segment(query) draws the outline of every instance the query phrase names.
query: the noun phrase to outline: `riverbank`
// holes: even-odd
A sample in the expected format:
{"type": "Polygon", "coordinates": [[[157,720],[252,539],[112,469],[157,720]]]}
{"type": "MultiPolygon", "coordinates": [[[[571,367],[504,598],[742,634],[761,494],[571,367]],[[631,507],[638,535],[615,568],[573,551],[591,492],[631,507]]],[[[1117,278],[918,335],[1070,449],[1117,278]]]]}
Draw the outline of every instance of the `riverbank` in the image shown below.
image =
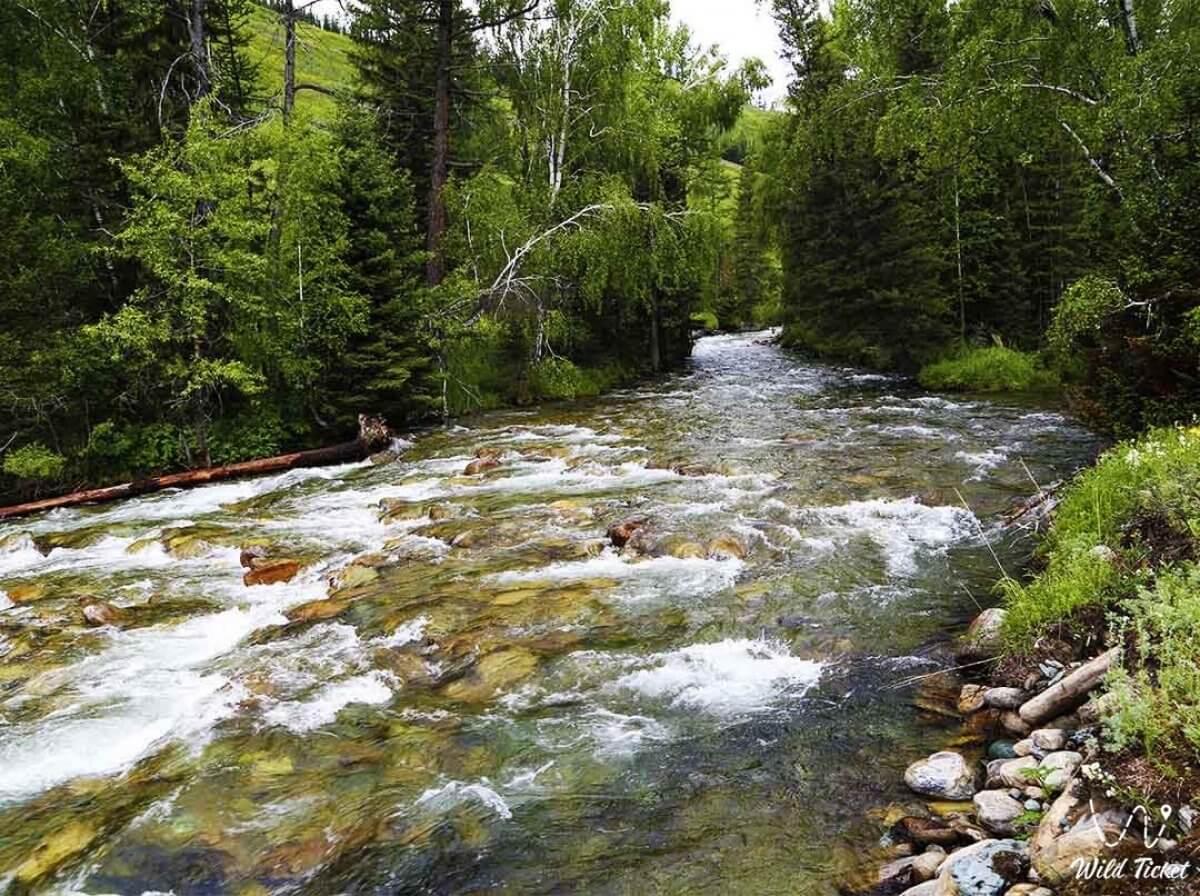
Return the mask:
{"type": "Polygon", "coordinates": [[[980,613],[959,644],[958,665],[966,678],[955,703],[965,722],[956,740],[977,744],[973,750],[947,749],[911,764],[904,775],[909,789],[933,802],[894,824],[890,836],[912,855],[884,867],[874,892],[912,896],[1126,893],[1195,893],[1200,887],[1196,861],[1200,832],[1192,830],[1200,791],[1197,750],[1200,745],[1200,679],[1195,663],[1200,651],[1200,602],[1194,561],[1200,528],[1200,428],[1161,429],[1111,450],[1056,498],[1033,502],[1023,524],[1040,526],[1053,507],[1053,521],[1037,554],[1038,573],[1026,582],[1003,579],[1004,606],[980,613]]]}

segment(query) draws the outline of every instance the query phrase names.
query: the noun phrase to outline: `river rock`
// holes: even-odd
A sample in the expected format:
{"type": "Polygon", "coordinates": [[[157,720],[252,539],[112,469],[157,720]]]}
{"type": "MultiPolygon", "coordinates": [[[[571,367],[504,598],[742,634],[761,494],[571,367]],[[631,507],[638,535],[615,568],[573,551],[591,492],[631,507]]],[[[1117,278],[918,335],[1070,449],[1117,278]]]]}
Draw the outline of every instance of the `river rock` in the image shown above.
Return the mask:
{"type": "Polygon", "coordinates": [[[892,861],[879,870],[878,883],[893,892],[895,887],[928,881],[935,877],[940,866],[947,856],[944,850],[936,846],[921,854],[892,861]]]}
{"type": "Polygon", "coordinates": [[[939,886],[937,880],[931,880],[903,891],[899,896],[937,896],[939,890],[939,886]]]}
{"type": "Polygon", "coordinates": [[[987,765],[987,784],[988,788],[1009,787],[1021,788],[1034,782],[1027,772],[1031,772],[1039,766],[1038,760],[1030,755],[1010,760],[995,760],[987,765]]]}
{"type": "Polygon", "coordinates": [[[1028,693],[1022,689],[1009,687],[994,687],[986,690],[984,697],[984,702],[991,707],[1003,710],[1017,710],[1029,697],[1028,693]]]}
{"type": "Polygon", "coordinates": [[[1005,892],[1004,896],[1054,896],[1053,891],[1034,883],[1022,883],[1015,885],[1005,892]]]}
{"type": "Polygon", "coordinates": [[[528,650],[514,647],[499,650],[482,657],[468,676],[450,683],[443,692],[447,698],[461,702],[475,703],[488,701],[500,691],[526,678],[536,670],[539,664],[536,656],[528,650]]]}
{"type": "Polygon", "coordinates": [[[1000,719],[1000,724],[1007,733],[1019,738],[1023,738],[1029,735],[1033,729],[1034,726],[1024,720],[1018,711],[1012,710],[1002,712],[1000,719]]]}
{"type": "Polygon", "coordinates": [[[258,563],[244,574],[243,581],[246,586],[266,585],[289,582],[298,574],[302,567],[301,562],[291,559],[278,559],[258,563]]]}
{"type": "Polygon", "coordinates": [[[1054,887],[1061,886],[1075,879],[1074,862],[1112,856],[1104,842],[1117,842],[1128,816],[1116,808],[1102,808],[1093,816],[1091,802],[1086,798],[1080,782],[1073,782],[1051,805],[1030,840],[1031,861],[1039,881],[1054,887]]]}
{"type": "Polygon", "coordinates": [[[1061,750],[1065,747],[1067,739],[1067,731],[1060,729],[1039,729],[1031,733],[1030,738],[1035,754],[1040,751],[1043,755],[1061,750]]]}
{"type": "Polygon", "coordinates": [[[1032,727],[1070,711],[1085,701],[1088,695],[1102,682],[1110,668],[1119,656],[1119,648],[1113,648],[1076,669],[1024,704],[1019,711],[1021,719],[1032,727]]]}
{"type": "Polygon", "coordinates": [[[713,539],[708,546],[708,556],[713,559],[744,559],[747,555],[746,547],[739,540],[734,537],[726,535],[713,539]]]}
{"type": "Polygon", "coordinates": [[[970,625],[959,646],[958,655],[963,661],[975,661],[989,659],[999,654],[1002,644],[1002,627],[1006,613],[1003,608],[991,608],[981,612],[970,625]]]}
{"type": "Polygon", "coordinates": [[[610,526],[606,533],[607,537],[616,548],[623,548],[629,542],[633,535],[643,529],[649,524],[645,518],[634,518],[610,526]]]}
{"type": "Polygon", "coordinates": [[[920,846],[938,845],[944,847],[951,846],[960,841],[960,834],[947,824],[936,819],[923,818],[915,816],[905,816],[897,821],[889,831],[893,840],[913,843],[920,846]]]}
{"type": "Polygon", "coordinates": [[[477,457],[466,465],[464,472],[464,476],[475,476],[500,467],[500,461],[495,457],[487,456],[485,457],[477,457]]]}
{"type": "Polygon", "coordinates": [[[1058,751],[1047,755],[1042,759],[1039,767],[1041,771],[1045,772],[1044,783],[1046,788],[1055,792],[1062,790],[1078,768],[1082,761],[1082,754],[1072,751],[1058,751]]]}
{"type": "Polygon", "coordinates": [[[955,800],[971,799],[976,790],[976,775],[974,770],[960,754],[949,751],[942,751],[911,764],[906,771],[904,776],[907,786],[918,794],[942,799],[955,800]]]}
{"type": "Polygon", "coordinates": [[[25,583],[9,586],[4,590],[8,598],[13,604],[20,605],[35,602],[47,596],[48,591],[44,583],[25,583]]]}
{"type": "Polygon", "coordinates": [[[44,879],[64,865],[81,857],[102,832],[94,823],[83,820],[74,820],[42,839],[25,860],[16,868],[12,878],[19,886],[28,887],[44,879]]]}
{"type": "Polygon", "coordinates": [[[1027,845],[1017,840],[985,840],[960,849],[948,856],[939,870],[937,896],[1001,896],[1012,885],[1023,880],[1029,864],[1029,851],[1027,845]]]}
{"type": "Polygon", "coordinates": [[[300,623],[308,623],[327,620],[336,617],[346,610],[348,604],[344,601],[321,598],[289,609],[285,614],[289,621],[300,623]]]}
{"type": "Polygon", "coordinates": [[[1012,741],[1004,740],[995,740],[988,747],[987,755],[990,760],[1018,758],[1019,754],[1016,750],[1016,745],[1012,741]]]}
{"type": "Polygon", "coordinates": [[[984,696],[988,690],[985,686],[974,684],[965,684],[961,690],[957,702],[957,710],[965,716],[983,709],[985,705],[984,696]]]}
{"type": "Polygon", "coordinates": [[[86,603],[82,609],[83,618],[86,624],[93,627],[114,626],[118,624],[121,618],[120,610],[106,603],[97,601],[86,603]]]}
{"type": "Polygon", "coordinates": [[[1017,832],[1013,822],[1025,812],[1023,805],[1003,790],[985,790],[976,794],[973,801],[976,808],[976,815],[981,825],[994,833],[1001,835],[1011,835],[1017,832]]]}
{"type": "Polygon", "coordinates": [[[252,569],[259,563],[266,560],[268,556],[268,549],[262,545],[251,545],[242,549],[239,556],[239,561],[241,566],[246,569],[252,569]]]}

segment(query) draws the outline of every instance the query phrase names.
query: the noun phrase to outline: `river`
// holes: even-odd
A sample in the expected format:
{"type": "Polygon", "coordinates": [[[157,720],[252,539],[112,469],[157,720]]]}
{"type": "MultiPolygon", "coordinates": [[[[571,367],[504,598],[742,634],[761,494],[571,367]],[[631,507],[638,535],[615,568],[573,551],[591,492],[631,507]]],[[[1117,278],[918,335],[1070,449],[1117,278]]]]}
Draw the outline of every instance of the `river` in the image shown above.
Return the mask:
{"type": "Polygon", "coordinates": [[[989,601],[1001,566],[1016,572],[1032,545],[997,522],[1013,499],[1072,472],[1095,454],[1096,440],[1059,411],[1020,403],[923,394],[901,380],[807,363],[752,334],[701,339],[686,371],[592,401],[493,413],[414,437],[394,462],[313,469],[42,516],[0,526],[0,888],[119,894],[512,892],[833,894],[879,839],[881,812],[903,795],[903,766],[944,742],[946,720],[917,708],[904,679],[939,668],[948,634],[989,601]],[[251,544],[307,564],[292,582],[245,587],[238,553],[251,544]],[[639,551],[618,552],[602,540],[610,523],[644,518],[639,551]],[[80,605],[97,597],[118,609],[120,626],[86,627],[80,605]],[[498,450],[500,467],[468,478],[463,469],[481,447],[498,450]]]}

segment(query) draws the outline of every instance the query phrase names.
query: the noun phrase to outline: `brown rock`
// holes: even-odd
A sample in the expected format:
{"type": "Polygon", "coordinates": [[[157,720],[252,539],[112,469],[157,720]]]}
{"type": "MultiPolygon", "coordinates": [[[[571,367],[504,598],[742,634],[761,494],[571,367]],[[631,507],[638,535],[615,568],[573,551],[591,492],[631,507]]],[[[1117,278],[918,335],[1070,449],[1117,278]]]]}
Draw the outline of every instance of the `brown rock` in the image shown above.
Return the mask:
{"type": "Polygon", "coordinates": [[[913,816],[907,816],[898,820],[891,830],[892,839],[913,843],[922,846],[932,845],[945,846],[954,845],[960,841],[960,834],[947,824],[937,819],[930,819],[913,816]]]}
{"type": "Polygon", "coordinates": [[[622,548],[629,542],[633,535],[647,526],[647,521],[643,518],[636,518],[627,520],[609,527],[606,534],[608,538],[615,547],[622,548]]]}
{"type": "Polygon", "coordinates": [[[319,599],[288,610],[285,615],[291,622],[314,622],[326,620],[337,616],[346,609],[347,603],[341,600],[319,599]]]}
{"type": "Polygon", "coordinates": [[[239,559],[242,567],[248,569],[253,569],[268,557],[268,552],[266,547],[259,545],[253,545],[245,548],[241,551],[239,559]]]}
{"type": "Polygon", "coordinates": [[[496,468],[500,466],[500,461],[493,457],[478,457],[467,465],[464,471],[464,475],[469,476],[473,476],[478,475],[496,468]]]}
{"type": "Polygon", "coordinates": [[[984,686],[973,684],[968,684],[963,686],[957,701],[957,708],[960,713],[967,715],[983,709],[985,705],[984,694],[988,689],[984,686]]]}
{"type": "Polygon", "coordinates": [[[1033,726],[1022,718],[1019,712],[1013,710],[1009,710],[1002,713],[1000,720],[1001,725],[1005,731],[1019,738],[1025,738],[1032,732],[1033,726]]]}
{"type": "Polygon", "coordinates": [[[280,559],[258,563],[244,575],[243,581],[246,586],[265,585],[291,581],[298,574],[302,567],[299,561],[288,559],[280,559]]]}

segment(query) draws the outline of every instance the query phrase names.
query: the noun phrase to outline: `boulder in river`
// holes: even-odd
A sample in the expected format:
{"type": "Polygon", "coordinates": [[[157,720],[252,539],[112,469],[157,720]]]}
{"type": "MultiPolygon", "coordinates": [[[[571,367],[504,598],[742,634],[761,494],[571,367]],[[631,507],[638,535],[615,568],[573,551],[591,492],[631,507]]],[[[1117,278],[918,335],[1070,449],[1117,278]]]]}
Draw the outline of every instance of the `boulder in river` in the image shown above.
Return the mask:
{"type": "Polygon", "coordinates": [[[82,609],[83,618],[86,624],[93,627],[114,626],[119,624],[122,615],[119,609],[100,601],[86,601],[82,609]]]}
{"type": "Polygon", "coordinates": [[[747,550],[740,540],[732,536],[726,535],[713,539],[708,546],[708,556],[713,559],[744,559],[747,555],[747,550]]]}
{"type": "Polygon", "coordinates": [[[259,562],[244,574],[243,581],[246,586],[267,585],[292,581],[302,568],[300,561],[289,559],[276,559],[259,562]]]}
{"type": "Polygon", "coordinates": [[[982,612],[973,620],[959,645],[958,656],[962,661],[976,661],[993,658],[999,654],[1002,646],[1002,628],[1006,613],[1003,608],[990,608],[982,612]]]}
{"type": "Polygon", "coordinates": [[[467,464],[464,470],[464,476],[475,476],[500,467],[500,461],[494,457],[478,457],[467,464]]]}
{"type": "Polygon", "coordinates": [[[610,526],[607,531],[606,536],[616,548],[623,548],[638,531],[645,529],[649,522],[643,518],[632,518],[610,526]]]}
{"type": "Polygon", "coordinates": [[[989,689],[985,686],[974,684],[966,684],[961,689],[957,702],[957,709],[963,716],[979,711],[985,707],[985,694],[989,689]]]}
{"type": "Polygon", "coordinates": [[[941,751],[910,765],[904,775],[907,786],[916,793],[934,798],[950,800],[970,800],[976,792],[976,774],[970,764],[958,753],[950,751],[941,751]]]}
{"type": "Polygon", "coordinates": [[[251,545],[242,549],[239,558],[240,565],[244,568],[248,569],[252,569],[260,563],[268,559],[268,549],[262,545],[251,545]]]}

